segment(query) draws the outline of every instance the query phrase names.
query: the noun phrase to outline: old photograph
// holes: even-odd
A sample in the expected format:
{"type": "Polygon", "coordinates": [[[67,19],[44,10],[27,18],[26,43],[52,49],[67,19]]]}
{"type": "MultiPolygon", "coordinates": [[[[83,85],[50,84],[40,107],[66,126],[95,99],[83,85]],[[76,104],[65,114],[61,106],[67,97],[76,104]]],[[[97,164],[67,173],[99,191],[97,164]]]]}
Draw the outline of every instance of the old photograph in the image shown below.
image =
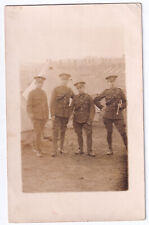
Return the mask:
{"type": "MultiPolygon", "coordinates": [[[[139,40],[141,33],[140,4],[82,4],[78,5],[6,6],[5,10],[6,20],[6,43],[7,77],[9,84],[9,90],[7,96],[14,95],[15,102],[8,103],[14,108],[14,120],[9,122],[10,127],[16,124],[17,136],[9,131],[10,137],[14,137],[9,145],[13,146],[13,140],[17,141],[19,165],[14,168],[20,172],[19,179],[20,192],[25,195],[31,194],[88,193],[100,193],[107,196],[111,193],[130,193],[133,180],[130,175],[132,171],[129,167],[131,163],[132,151],[136,148],[134,142],[137,138],[132,130],[131,122],[136,118],[131,111],[134,106],[130,101],[133,97],[132,92],[138,91],[137,86],[133,86],[132,77],[128,76],[130,69],[129,65],[131,54],[136,56],[130,65],[136,66],[138,60],[141,56],[141,44],[139,40]],[[140,28],[138,38],[138,53],[133,53],[135,47],[131,43],[131,38],[129,32],[135,33],[140,28]],[[128,42],[133,49],[128,54],[128,42]],[[135,25],[129,27],[131,19],[135,25]],[[13,90],[15,85],[17,91],[16,95],[13,90]],[[14,68],[12,75],[10,69],[14,68]]],[[[141,154],[143,164],[143,141],[141,143],[141,152],[133,155],[141,154]]],[[[140,79],[139,84],[141,88],[142,71],[135,79],[140,79]]],[[[141,122],[139,126],[143,126],[143,117],[140,110],[141,122]]],[[[143,131],[140,127],[140,139],[143,140],[143,131]]],[[[13,155],[11,150],[9,159],[13,155]]],[[[141,70],[139,63],[137,68],[141,70]]],[[[10,113],[7,111],[8,119],[10,113]]],[[[142,168],[142,179],[143,177],[143,166],[142,168]]]]}
{"type": "Polygon", "coordinates": [[[127,108],[127,104],[125,84],[125,57],[123,55],[118,57],[104,58],[88,57],[81,59],[65,59],[56,61],[48,60],[42,71],[42,64],[32,63],[24,64],[20,69],[21,95],[21,130],[22,162],[22,169],[23,191],[27,192],[70,191],[123,191],[128,189],[127,150],[127,121],[126,116],[127,108]]]}
{"type": "MultiPolygon", "coordinates": [[[[22,166],[22,187],[24,192],[87,191],[123,191],[128,189],[128,183],[127,154],[128,150],[127,143],[127,103],[125,79],[125,58],[123,28],[112,25],[108,27],[100,27],[100,23],[97,19],[94,23],[87,24],[86,17],[67,16],[73,22],[66,23],[65,19],[52,13],[56,7],[52,6],[40,8],[41,12],[45,12],[43,19],[44,20],[46,16],[46,22],[43,21],[42,25],[38,27],[37,17],[36,11],[38,7],[26,7],[20,8],[20,17],[24,19],[23,27],[27,24],[27,31],[22,33],[25,39],[30,35],[29,45],[32,50],[32,57],[25,57],[20,64],[20,85],[21,107],[21,132],[22,166]],[[33,47],[36,38],[36,44],[44,43],[46,50],[42,49],[41,53],[35,57],[36,52],[33,47]],[[54,47],[52,40],[57,37],[58,38],[54,47]],[[30,24],[28,22],[34,13],[34,18],[30,24]],[[95,50],[95,54],[91,53],[95,50]],[[54,52],[52,56],[51,51],[54,52]]],[[[80,6],[79,8],[71,7],[68,13],[72,10],[76,15],[84,6],[80,6]]],[[[61,8],[58,7],[58,12],[63,13],[61,8]]]]}

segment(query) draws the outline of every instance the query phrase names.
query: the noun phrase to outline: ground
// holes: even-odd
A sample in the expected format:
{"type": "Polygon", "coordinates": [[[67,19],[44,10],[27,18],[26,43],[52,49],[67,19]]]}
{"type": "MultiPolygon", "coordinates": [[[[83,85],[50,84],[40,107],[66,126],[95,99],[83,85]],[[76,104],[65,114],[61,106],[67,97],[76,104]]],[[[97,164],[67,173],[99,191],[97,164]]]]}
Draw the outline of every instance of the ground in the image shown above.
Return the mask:
{"type": "Polygon", "coordinates": [[[67,150],[67,154],[58,154],[58,156],[53,159],[50,155],[52,147],[52,142],[48,141],[43,141],[43,149],[45,153],[42,158],[38,158],[32,150],[31,145],[22,145],[22,166],[23,188],[23,192],[44,192],[87,191],[120,191],[127,190],[128,186],[127,177],[127,155],[120,136],[118,132],[114,128],[113,139],[113,147],[114,155],[108,156],[105,154],[107,150],[106,135],[105,127],[101,124],[97,123],[93,125],[93,149],[95,150],[96,156],[95,158],[90,157],[85,154],[76,156],[74,153],[77,148],[78,149],[76,136],[73,129],[67,129],[65,145],[65,149],[67,150]]]}

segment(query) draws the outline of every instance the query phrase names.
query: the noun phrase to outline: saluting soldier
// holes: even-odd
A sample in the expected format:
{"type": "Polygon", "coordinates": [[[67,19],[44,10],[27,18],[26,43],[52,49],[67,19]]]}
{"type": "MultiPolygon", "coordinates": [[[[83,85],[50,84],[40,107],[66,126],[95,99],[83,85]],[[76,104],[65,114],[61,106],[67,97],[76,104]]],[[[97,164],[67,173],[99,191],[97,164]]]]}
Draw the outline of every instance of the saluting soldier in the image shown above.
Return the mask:
{"type": "Polygon", "coordinates": [[[41,138],[44,127],[48,119],[49,115],[48,104],[47,97],[46,93],[42,90],[42,88],[44,81],[46,78],[42,76],[36,76],[34,77],[35,81],[36,88],[30,92],[28,97],[27,104],[27,111],[29,116],[32,121],[34,130],[35,142],[35,148],[34,150],[39,158],[43,155],[42,154],[41,138]]]}
{"type": "Polygon", "coordinates": [[[68,87],[68,83],[71,76],[72,75],[65,73],[63,73],[59,75],[59,76],[61,80],[61,85],[55,88],[53,91],[51,98],[50,107],[51,115],[53,123],[53,148],[51,156],[56,156],[58,148],[58,139],[60,135],[60,153],[66,153],[66,152],[63,147],[64,147],[64,142],[65,134],[69,117],[70,112],[70,108],[71,98],[73,98],[74,95],[72,90],[68,87]]]}
{"type": "Polygon", "coordinates": [[[106,77],[106,79],[109,85],[109,88],[105,90],[94,99],[95,106],[96,105],[101,111],[103,107],[100,102],[104,97],[106,102],[106,107],[105,112],[103,118],[104,124],[107,131],[107,140],[109,148],[108,152],[107,150],[107,155],[111,155],[113,154],[112,145],[112,140],[113,124],[114,124],[122,137],[122,138],[127,151],[127,139],[126,128],[123,116],[123,109],[127,108],[126,107],[126,98],[124,93],[122,90],[122,89],[115,87],[115,81],[117,77],[118,76],[113,75],[111,76],[106,77]]]}
{"type": "Polygon", "coordinates": [[[87,140],[87,154],[90,156],[94,157],[95,155],[95,154],[92,149],[92,123],[94,118],[95,112],[95,108],[93,100],[91,96],[86,93],[85,92],[85,82],[78,82],[73,85],[77,88],[78,92],[78,95],[75,96],[71,104],[71,114],[73,111],[73,123],[74,129],[77,135],[79,148],[76,152],[76,154],[82,154],[84,153],[83,148],[83,136],[82,132],[84,128],[86,134],[87,140]]]}

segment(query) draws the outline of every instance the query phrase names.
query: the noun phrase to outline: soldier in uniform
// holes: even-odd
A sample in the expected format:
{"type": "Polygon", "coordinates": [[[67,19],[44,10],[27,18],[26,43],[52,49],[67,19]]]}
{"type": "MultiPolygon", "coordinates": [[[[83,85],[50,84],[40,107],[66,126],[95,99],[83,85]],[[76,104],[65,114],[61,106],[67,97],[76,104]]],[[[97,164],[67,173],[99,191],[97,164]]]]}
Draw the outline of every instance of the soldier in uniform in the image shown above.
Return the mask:
{"type": "Polygon", "coordinates": [[[51,155],[52,157],[56,156],[58,148],[58,139],[60,135],[60,145],[59,147],[60,153],[66,153],[66,152],[63,147],[64,146],[64,142],[65,134],[69,117],[70,111],[70,102],[74,95],[72,89],[67,86],[70,78],[72,76],[69,74],[63,73],[59,75],[59,76],[61,80],[61,85],[55,88],[53,91],[51,98],[50,107],[51,115],[53,123],[53,150],[51,155]]]}
{"type": "Polygon", "coordinates": [[[30,92],[28,97],[27,104],[27,111],[29,116],[32,121],[34,130],[35,140],[35,147],[34,151],[35,151],[38,157],[40,157],[42,156],[41,145],[41,138],[44,127],[48,119],[49,115],[48,104],[47,97],[46,93],[42,90],[43,83],[46,78],[42,76],[36,76],[35,78],[34,76],[36,88],[30,92]]]}
{"type": "Polygon", "coordinates": [[[73,111],[73,123],[74,129],[77,135],[79,147],[79,150],[75,152],[77,153],[75,154],[83,154],[83,141],[82,130],[84,129],[86,133],[87,139],[87,154],[90,156],[94,157],[95,155],[95,154],[92,150],[92,123],[95,113],[95,108],[93,100],[91,96],[85,93],[85,82],[78,82],[73,85],[77,88],[79,94],[75,96],[72,102],[71,107],[71,114],[73,111]]]}
{"type": "Polygon", "coordinates": [[[105,90],[94,99],[94,102],[97,107],[101,110],[102,110],[103,106],[100,102],[104,97],[106,102],[106,107],[105,112],[103,118],[104,124],[107,131],[107,140],[109,148],[108,152],[107,150],[107,155],[111,155],[113,154],[112,145],[112,140],[113,124],[114,124],[122,137],[122,138],[127,151],[127,136],[125,126],[126,128],[125,124],[122,111],[126,108],[126,99],[125,95],[121,89],[115,87],[115,81],[117,77],[118,76],[112,75],[114,76],[110,76],[106,77],[106,79],[109,85],[109,88],[105,90]]]}

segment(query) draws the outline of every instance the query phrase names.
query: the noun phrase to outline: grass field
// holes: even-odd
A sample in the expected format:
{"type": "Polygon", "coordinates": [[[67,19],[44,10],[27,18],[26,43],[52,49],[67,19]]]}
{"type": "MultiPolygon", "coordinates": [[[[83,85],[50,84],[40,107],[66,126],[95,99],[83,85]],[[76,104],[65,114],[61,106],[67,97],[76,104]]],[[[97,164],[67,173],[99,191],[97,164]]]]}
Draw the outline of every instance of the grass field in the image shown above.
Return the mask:
{"type": "MultiPolygon", "coordinates": [[[[52,148],[52,142],[48,141],[43,141],[43,149],[45,153],[42,158],[38,158],[32,150],[31,145],[22,145],[22,165],[23,187],[23,192],[63,192],[70,191],[68,192],[81,191],[123,191],[128,189],[127,155],[120,136],[118,132],[114,128],[113,137],[113,147],[114,155],[110,156],[106,155],[107,148],[106,137],[106,132],[102,124],[96,123],[93,127],[93,148],[96,154],[95,158],[90,157],[85,154],[76,156],[74,153],[77,148],[78,148],[76,136],[73,129],[67,129],[65,144],[66,154],[58,154],[58,156],[53,159],[50,155],[52,148]]],[[[86,148],[84,145],[84,151],[86,148]]],[[[51,133],[51,129],[49,132],[51,133]]]]}

